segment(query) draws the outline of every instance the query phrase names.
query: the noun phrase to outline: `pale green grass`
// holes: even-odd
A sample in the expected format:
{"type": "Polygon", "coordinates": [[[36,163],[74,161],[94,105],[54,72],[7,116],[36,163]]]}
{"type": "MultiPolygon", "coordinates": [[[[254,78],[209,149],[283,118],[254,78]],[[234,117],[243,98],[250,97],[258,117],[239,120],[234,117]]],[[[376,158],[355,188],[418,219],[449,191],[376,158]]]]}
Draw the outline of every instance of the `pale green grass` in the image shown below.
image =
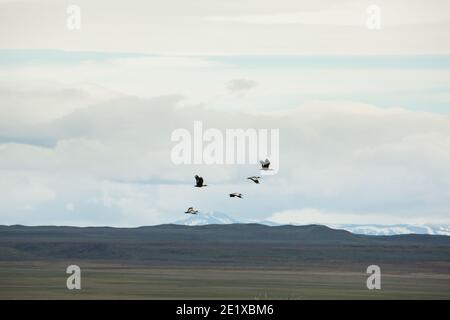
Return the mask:
{"type": "Polygon", "coordinates": [[[398,272],[394,274],[382,274],[382,290],[367,290],[366,285],[366,275],[363,270],[356,272],[322,270],[315,268],[308,270],[263,270],[204,268],[163,268],[86,263],[80,265],[82,272],[82,290],[67,290],[66,285],[67,274],[65,272],[66,265],[45,263],[0,263],[0,299],[7,299],[450,299],[450,274],[398,272]]]}

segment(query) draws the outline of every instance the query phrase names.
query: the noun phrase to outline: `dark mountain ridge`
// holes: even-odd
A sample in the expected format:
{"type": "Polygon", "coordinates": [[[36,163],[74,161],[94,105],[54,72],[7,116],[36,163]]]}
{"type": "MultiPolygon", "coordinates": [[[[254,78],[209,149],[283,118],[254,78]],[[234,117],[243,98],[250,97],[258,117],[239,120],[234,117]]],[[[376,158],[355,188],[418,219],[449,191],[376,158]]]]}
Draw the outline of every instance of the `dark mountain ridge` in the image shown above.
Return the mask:
{"type": "Polygon", "coordinates": [[[347,231],[333,229],[320,225],[291,226],[269,226],[257,224],[242,224],[187,226],[167,224],[132,228],[94,227],[38,226],[31,227],[18,225],[8,226],[0,226],[0,261],[36,260],[43,261],[63,260],[68,261],[105,261],[121,263],[135,263],[151,265],[197,266],[212,265],[229,266],[233,265],[262,267],[267,266],[296,267],[310,263],[332,264],[347,263],[402,263],[406,264],[439,263],[447,266],[450,261],[450,236],[426,235],[371,236],[353,234],[347,231]]]}
{"type": "Polygon", "coordinates": [[[334,244],[338,243],[355,245],[360,244],[411,244],[424,245],[428,244],[439,245],[450,245],[450,236],[436,235],[412,234],[381,236],[377,236],[354,234],[348,231],[330,228],[322,225],[313,225],[295,226],[291,225],[269,226],[258,224],[239,224],[188,226],[169,224],[152,226],[144,226],[132,228],[100,227],[43,226],[26,226],[20,225],[0,226],[0,241],[8,239],[28,241],[33,240],[63,240],[69,238],[73,240],[86,240],[90,239],[101,240],[118,240],[168,241],[190,239],[212,240],[221,242],[236,241],[276,242],[293,241],[300,241],[304,244],[334,244]]]}

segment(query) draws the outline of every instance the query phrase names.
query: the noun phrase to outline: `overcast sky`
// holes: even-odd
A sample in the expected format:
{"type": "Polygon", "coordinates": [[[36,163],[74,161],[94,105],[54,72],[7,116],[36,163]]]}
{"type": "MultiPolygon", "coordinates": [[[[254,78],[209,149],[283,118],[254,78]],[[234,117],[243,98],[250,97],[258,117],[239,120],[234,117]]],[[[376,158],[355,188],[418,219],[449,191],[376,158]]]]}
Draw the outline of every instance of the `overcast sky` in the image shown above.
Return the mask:
{"type": "Polygon", "coordinates": [[[281,223],[450,223],[450,21],[448,1],[234,1],[112,1],[0,0],[0,224],[45,224],[134,226],[171,222],[182,219],[187,207],[194,206],[203,212],[221,211],[238,220],[248,221],[271,220],[281,223]],[[244,178],[258,173],[257,167],[248,165],[174,165],[171,161],[171,132],[179,127],[192,130],[194,120],[202,120],[205,128],[280,128],[280,169],[277,175],[264,178],[259,186],[244,178]],[[77,4],[81,10],[81,30],[68,30],[66,26],[68,4],[77,4]],[[381,10],[381,30],[369,30],[366,25],[368,4],[377,4],[381,10]],[[195,173],[204,176],[208,187],[200,190],[193,188],[195,173]],[[230,192],[243,192],[244,199],[229,199],[230,192]]]}

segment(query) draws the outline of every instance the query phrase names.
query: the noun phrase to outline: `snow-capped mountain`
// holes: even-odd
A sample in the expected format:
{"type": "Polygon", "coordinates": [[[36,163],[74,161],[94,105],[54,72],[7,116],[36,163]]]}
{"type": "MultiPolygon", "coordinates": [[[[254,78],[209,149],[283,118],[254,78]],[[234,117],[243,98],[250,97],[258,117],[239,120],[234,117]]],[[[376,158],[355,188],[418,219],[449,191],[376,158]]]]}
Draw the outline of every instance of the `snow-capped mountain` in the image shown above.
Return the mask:
{"type": "Polygon", "coordinates": [[[200,213],[193,215],[191,214],[185,218],[174,222],[175,224],[192,226],[212,224],[229,224],[238,223],[240,222],[230,217],[223,213],[214,211],[215,212],[200,213]]]}
{"type": "Polygon", "coordinates": [[[450,236],[450,225],[410,225],[406,224],[390,225],[377,225],[373,224],[363,225],[356,225],[351,224],[347,225],[330,225],[330,227],[339,229],[343,229],[351,232],[356,234],[375,235],[387,235],[410,234],[420,234],[441,235],[445,235],[450,236]]]}
{"type": "MultiPolygon", "coordinates": [[[[405,224],[389,225],[385,225],[369,224],[365,225],[353,224],[324,224],[327,226],[334,229],[343,229],[355,234],[372,235],[388,235],[411,234],[445,235],[450,236],[450,225],[444,225],[446,224],[438,225],[434,224],[414,225],[405,224]]],[[[279,225],[271,221],[265,220],[264,221],[256,222],[258,223],[270,226],[274,226],[279,225]]]]}
{"type": "MultiPolygon", "coordinates": [[[[365,225],[353,224],[325,224],[329,227],[335,229],[342,229],[356,234],[371,235],[387,235],[410,234],[419,234],[442,235],[450,236],[450,225],[434,225],[430,224],[418,225],[401,224],[393,225],[385,225],[369,224],[365,225]]],[[[192,226],[214,224],[252,223],[257,223],[269,226],[277,226],[278,224],[269,220],[255,221],[239,221],[221,212],[214,211],[212,212],[200,213],[196,215],[188,215],[183,219],[174,222],[175,224],[192,226]]]]}

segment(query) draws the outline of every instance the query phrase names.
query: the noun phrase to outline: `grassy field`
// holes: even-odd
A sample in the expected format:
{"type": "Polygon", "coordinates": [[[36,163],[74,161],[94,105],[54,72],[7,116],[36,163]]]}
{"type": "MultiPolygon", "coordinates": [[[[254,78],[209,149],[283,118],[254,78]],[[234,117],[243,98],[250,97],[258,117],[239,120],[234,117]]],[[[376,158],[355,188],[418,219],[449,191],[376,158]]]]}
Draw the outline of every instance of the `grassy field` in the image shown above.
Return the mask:
{"type": "Polygon", "coordinates": [[[394,266],[382,267],[382,290],[367,290],[366,285],[367,275],[363,266],[340,267],[337,271],[327,268],[308,266],[296,270],[276,269],[199,267],[195,268],[183,268],[127,265],[85,262],[79,264],[82,270],[82,290],[67,290],[66,285],[67,274],[64,272],[68,264],[63,263],[29,262],[0,262],[0,299],[178,299],[313,299],[450,299],[450,273],[418,272],[405,269],[403,271],[394,266]]]}
{"type": "Polygon", "coordinates": [[[169,225],[135,228],[97,228],[0,226],[0,299],[7,299],[192,299],[350,299],[450,299],[450,237],[421,235],[407,235],[387,237],[374,237],[357,235],[316,225],[270,227],[252,224],[246,225],[212,225],[196,227],[169,225]],[[79,265],[82,271],[82,289],[78,291],[66,289],[66,267],[72,264],[79,265]],[[368,290],[366,286],[366,267],[373,264],[380,265],[382,274],[382,290],[368,290]]]}

